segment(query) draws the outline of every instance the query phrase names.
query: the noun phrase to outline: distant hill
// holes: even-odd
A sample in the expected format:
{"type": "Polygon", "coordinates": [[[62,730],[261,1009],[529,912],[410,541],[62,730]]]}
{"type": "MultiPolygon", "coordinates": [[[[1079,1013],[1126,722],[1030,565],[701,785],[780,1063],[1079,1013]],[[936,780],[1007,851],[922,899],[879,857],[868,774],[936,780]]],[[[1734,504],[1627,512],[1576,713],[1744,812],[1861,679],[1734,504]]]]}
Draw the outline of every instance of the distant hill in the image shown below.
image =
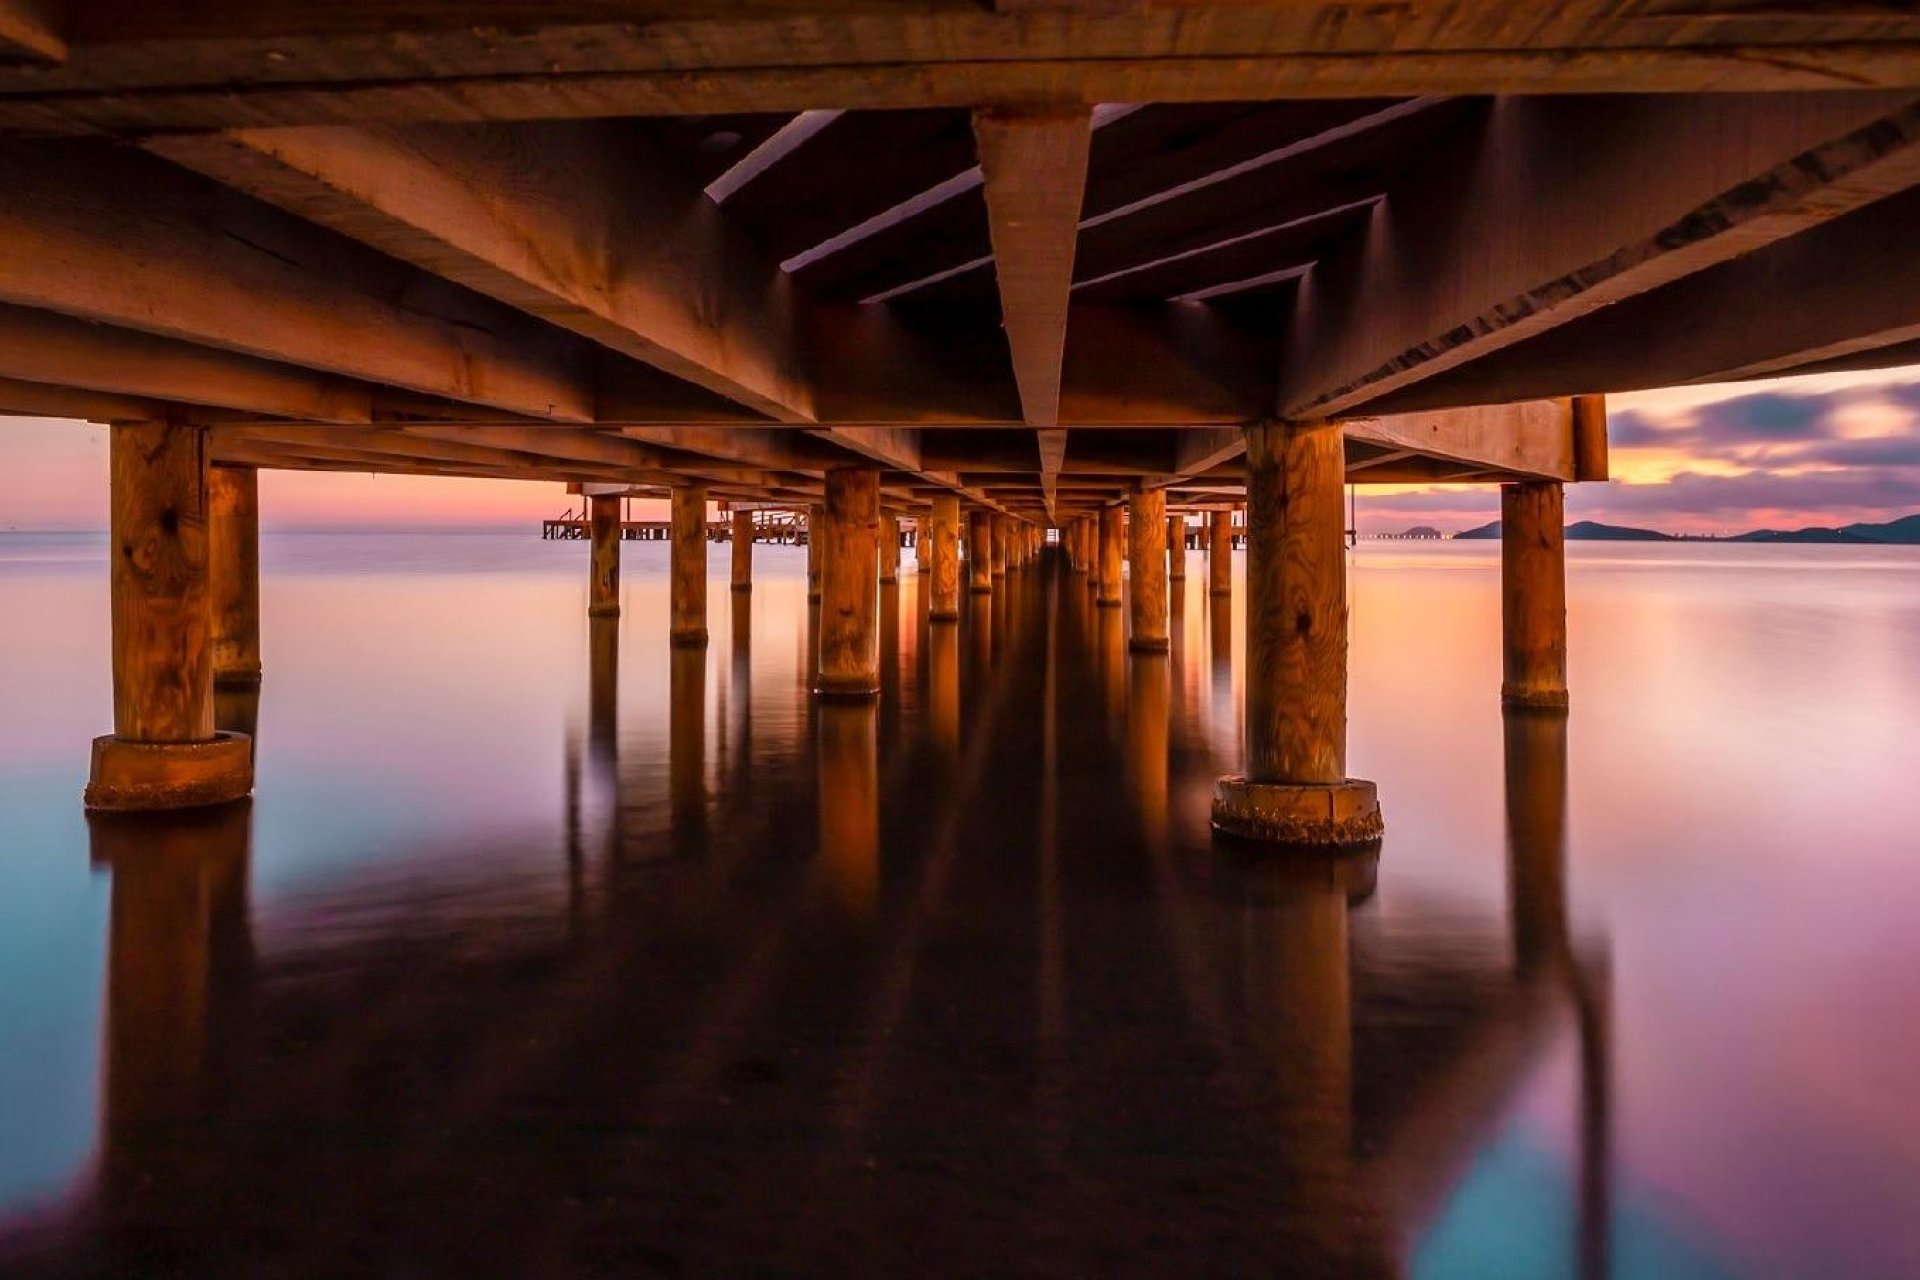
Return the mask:
{"type": "Polygon", "coordinates": [[[1794,530],[1758,530],[1739,535],[1731,540],[1745,542],[1816,543],[1845,544],[1920,544],[1920,514],[1914,514],[1886,523],[1857,523],[1839,527],[1811,527],[1794,530]]]}
{"type": "MultiPolygon", "coordinates": [[[[1580,521],[1565,527],[1565,538],[1571,541],[1672,541],[1676,539],[1671,535],[1651,530],[1621,526],[1614,526],[1592,521],[1580,521]]],[[[1492,540],[1501,537],[1502,522],[1495,521],[1454,535],[1456,539],[1492,540]]]]}
{"type": "MultiPolygon", "coordinates": [[[[1886,545],[1920,545],[1920,512],[1885,523],[1856,523],[1838,527],[1810,527],[1792,530],[1761,529],[1725,538],[1680,538],[1657,531],[1582,521],[1566,526],[1565,537],[1573,541],[1716,541],[1795,544],[1886,545]]],[[[1501,522],[1495,521],[1454,535],[1454,539],[1491,540],[1501,537],[1501,522]]]]}

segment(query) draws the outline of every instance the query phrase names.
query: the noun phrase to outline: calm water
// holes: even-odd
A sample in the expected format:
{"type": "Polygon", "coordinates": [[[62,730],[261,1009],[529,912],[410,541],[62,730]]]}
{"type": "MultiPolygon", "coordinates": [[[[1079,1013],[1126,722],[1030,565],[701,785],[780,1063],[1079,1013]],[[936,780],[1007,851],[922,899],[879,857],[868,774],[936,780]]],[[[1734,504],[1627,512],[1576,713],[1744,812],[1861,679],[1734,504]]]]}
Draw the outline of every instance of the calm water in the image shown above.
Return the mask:
{"type": "Polygon", "coordinates": [[[263,696],[221,714],[258,725],[258,792],[253,804],[193,822],[87,824],[79,805],[89,738],[110,725],[103,539],[9,536],[0,553],[0,1272],[33,1276],[915,1275],[1908,1276],[1920,1273],[1920,751],[1920,552],[1842,548],[1574,547],[1571,720],[1503,719],[1499,709],[1497,546],[1364,546],[1353,559],[1352,769],[1379,782],[1390,831],[1376,865],[1258,861],[1210,847],[1205,823],[1211,779],[1237,767],[1241,617],[1217,612],[1190,576],[1170,659],[1135,659],[1079,583],[1028,573],[954,628],[928,632],[918,580],[902,579],[878,708],[816,707],[807,696],[802,552],[761,547],[749,618],[717,573],[706,653],[669,654],[663,545],[627,544],[624,622],[594,631],[584,616],[585,548],[521,536],[267,539],[263,696]]]}

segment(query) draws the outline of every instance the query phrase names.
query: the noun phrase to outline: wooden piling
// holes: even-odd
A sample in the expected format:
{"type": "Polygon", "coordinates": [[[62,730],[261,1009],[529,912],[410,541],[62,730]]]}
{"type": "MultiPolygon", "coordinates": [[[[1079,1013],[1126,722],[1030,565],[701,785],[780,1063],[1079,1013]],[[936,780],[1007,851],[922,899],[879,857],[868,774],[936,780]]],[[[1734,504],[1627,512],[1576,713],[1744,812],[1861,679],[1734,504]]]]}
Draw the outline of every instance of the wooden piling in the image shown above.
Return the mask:
{"type": "Polygon", "coordinates": [[[822,537],[822,591],[818,671],[814,691],[825,697],[861,698],[876,696],[880,690],[878,628],[879,601],[878,578],[880,523],[880,488],[877,468],[841,468],[827,472],[822,537]]]}
{"type": "MultiPolygon", "coordinates": [[[[1237,837],[1282,844],[1351,847],[1378,840],[1382,827],[1374,786],[1346,776],[1347,609],[1345,588],[1344,445],[1337,423],[1265,423],[1247,428],[1248,540],[1245,776],[1222,779],[1215,788],[1214,828],[1237,837]]],[[[1217,523],[1213,532],[1216,553],[1230,538],[1217,523]]]]}
{"type": "Polygon", "coordinates": [[[1127,526],[1131,580],[1129,590],[1131,613],[1130,648],[1137,653],[1165,653],[1169,649],[1165,493],[1162,489],[1141,489],[1130,496],[1127,526]]]}
{"type": "Polygon", "coordinates": [[[180,421],[115,422],[110,429],[111,619],[115,733],[95,740],[86,803],[93,809],[173,809],[228,802],[249,794],[252,783],[251,743],[247,735],[218,731],[214,720],[212,610],[209,581],[208,464],[204,429],[180,421]]]}
{"type": "Polygon", "coordinates": [[[991,548],[993,540],[992,513],[985,510],[974,510],[969,513],[967,554],[969,589],[976,594],[992,591],[991,548]]]}
{"type": "Polygon", "coordinates": [[[211,466],[208,489],[209,531],[209,574],[212,616],[213,678],[217,689],[257,686],[261,680],[259,562],[258,472],[253,466],[211,466]]]}
{"type": "Polygon", "coordinates": [[[1502,555],[1504,679],[1501,698],[1508,706],[1561,710],[1569,705],[1566,674],[1566,605],[1564,551],[1564,489],[1558,482],[1539,481],[1502,485],[1502,555]]]}
{"type": "Polygon", "coordinates": [[[590,581],[588,614],[593,617],[611,617],[620,614],[619,570],[622,527],[619,496],[589,497],[590,581]]]}
{"type": "Polygon", "coordinates": [[[1209,513],[1207,546],[1209,581],[1209,594],[1221,596],[1232,596],[1232,513],[1228,509],[1209,513]]]}
{"type": "Polygon", "coordinates": [[[947,492],[933,497],[929,522],[921,540],[923,571],[928,574],[931,585],[929,600],[929,620],[935,622],[953,622],[959,618],[960,571],[959,564],[959,497],[947,492]]]}
{"type": "Polygon", "coordinates": [[[1008,570],[1009,551],[1013,533],[1013,526],[1010,518],[1002,515],[994,515],[991,520],[991,533],[988,545],[990,555],[991,573],[992,577],[1004,577],[1008,570]]]}
{"type": "Polygon", "coordinates": [[[755,527],[753,512],[749,510],[735,510],[732,514],[731,547],[731,590],[738,592],[750,591],[752,587],[752,562],[755,527]]]}
{"type": "Polygon", "coordinates": [[[1123,510],[1118,504],[1102,507],[1098,520],[1098,587],[1096,602],[1103,607],[1118,607],[1121,602],[1123,548],[1123,510]]]}
{"type": "Polygon", "coordinates": [[[807,573],[808,585],[807,600],[811,603],[818,603],[822,597],[822,527],[824,523],[824,505],[814,504],[808,508],[807,529],[807,573]]]}
{"type": "Polygon", "coordinates": [[[1185,517],[1177,514],[1168,517],[1166,534],[1169,566],[1168,575],[1170,582],[1184,583],[1186,576],[1186,543],[1187,535],[1185,517]]]}
{"type": "Polygon", "coordinates": [[[676,485],[671,492],[671,519],[670,642],[674,647],[691,648],[704,647],[708,642],[707,613],[707,555],[706,488],[700,485],[676,485]]]}
{"type": "Polygon", "coordinates": [[[901,526],[897,516],[882,516],[880,527],[880,561],[879,579],[882,584],[897,583],[899,576],[901,557],[901,526]]]}

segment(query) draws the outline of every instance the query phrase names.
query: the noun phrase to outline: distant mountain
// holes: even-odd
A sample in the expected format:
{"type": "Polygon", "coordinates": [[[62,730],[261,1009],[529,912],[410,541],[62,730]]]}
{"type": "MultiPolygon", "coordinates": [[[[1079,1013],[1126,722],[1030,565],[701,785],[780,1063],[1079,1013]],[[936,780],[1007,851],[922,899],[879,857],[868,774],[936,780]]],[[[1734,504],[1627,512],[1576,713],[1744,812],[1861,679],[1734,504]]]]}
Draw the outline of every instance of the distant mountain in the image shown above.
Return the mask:
{"type": "Polygon", "coordinates": [[[1846,528],[1807,527],[1793,530],[1755,530],[1726,539],[1733,542],[1792,544],[1842,544],[1871,545],[1879,543],[1880,539],[1865,537],[1846,528]]]}
{"type": "MultiPolygon", "coordinates": [[[[1572,541],[1672,541],[1676,539],[1671,535],[1652,530],[1604,524],[1592,521],[1580,521],[1565,527],[1565,538],[1572,541]]],[[[1502,532],[1502,522],[1493,522],[1455,534],[1454,539],[1472,539],[1485,540],[1498,539],[1502,532]]]]}

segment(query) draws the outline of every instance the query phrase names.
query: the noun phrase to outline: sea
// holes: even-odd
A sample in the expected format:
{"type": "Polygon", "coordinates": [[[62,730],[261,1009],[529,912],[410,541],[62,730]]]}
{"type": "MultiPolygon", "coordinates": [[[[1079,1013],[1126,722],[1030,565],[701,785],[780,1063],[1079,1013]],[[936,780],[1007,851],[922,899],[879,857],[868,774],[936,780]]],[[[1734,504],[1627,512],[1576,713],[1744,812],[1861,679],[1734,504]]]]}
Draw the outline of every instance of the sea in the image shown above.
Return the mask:
{"type": "Polygon", "coordinates": [[[812,697],[803,548],[756,546],[753,591],[729,591],[725,546],[712,548],[707,649],[668,647],[666,544],[625,543],[620,620],[588,622],[586,546],[523,533],[268,534],[262,539],[264,684],[218,709],[256,739],[255,798],[224,810],[159,820],[89,819],[80,805],[91,739],[112,727],[105,535],[0,535],[0,1276],[909,1276],[1914,1277],[1920,1254],[1920,548],[1572,543],[1568,716],[1502,713],[1498,543],[1362,543],[1350,553],[1350,771],[1377,783],[1388,831],[1377,853],[1335,860],[1220,844],[1207,826],[1212,783],[1240,766],[1246,594],[1210,600],[1198,552],[1175,592],[1170,655],[1130,656],[1123,621],[1050,557],[935,625],[912,556],[882,598],[882,698],[848,706],[812,697]]]}

